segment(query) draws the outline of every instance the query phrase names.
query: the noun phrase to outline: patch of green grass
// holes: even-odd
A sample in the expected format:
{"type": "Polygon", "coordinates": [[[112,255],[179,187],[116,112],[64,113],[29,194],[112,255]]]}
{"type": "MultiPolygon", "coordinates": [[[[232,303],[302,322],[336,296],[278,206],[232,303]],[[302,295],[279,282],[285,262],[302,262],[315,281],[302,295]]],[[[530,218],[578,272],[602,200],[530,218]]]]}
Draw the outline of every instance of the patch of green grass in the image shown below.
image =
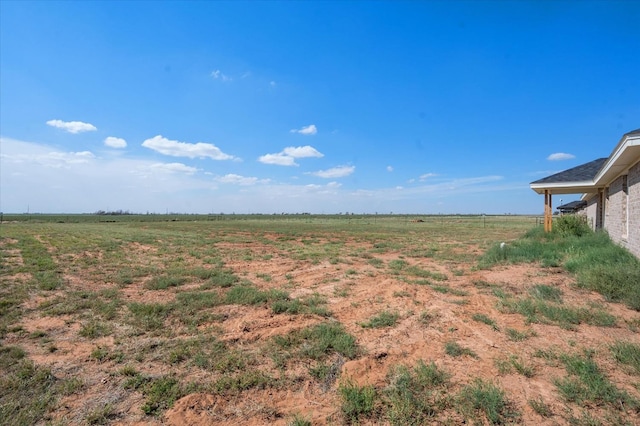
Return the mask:
{"type": "Polygon", "coordinates": [[[345,331],[343,326],[339,323],[333,322],[326,322],[287,334],[288,335],[275,336],[273,340],[277,347],[286,350],[295,352],[300,356],[317,360],[323,359],[328,355],[332,353],[338,353],[349,359],[354,359],[359,352],[359,350],[354,337],[345,331]]]}
{"type": "Polygon", "coordinates": [[[140,374],[134,370],[127,370],[124,375],[128,377],[123,384],[124,389],[136,390],[144,394],[145,400],[141,408],[146,415],[159,415],[165,410],[174,405],[175,401],[186,394],[185,389],[174,376],[167,375],[154,378],[140,374]]]}
{"type": "Polygon", "coordinates": [[[510,328],[506,328],[505,331],[509,340],[515,341],[518,342],[523,341],[527,339],[536,335],[535,331],[531,330],[519,331],[515,329],[510,328]]]}
{"type": "Polygon", "coordinates": [[[484,314],[478,313],[474,314],[473,313],[472,319],[475,321],[481,322],[492,327],[494,330],[498,331],[499,329],[495,320],[484,314]]]}
{"type": "Polygon", "coordinates": [[[288,294],[284,291],[272,289],[271,290],[263,291],[251,285],[239,285],[231,288],[226,292],[225,303],[228,304],[253,305],[262,304],[269,302],[281,301],[288,300],[288,294]]]}
{"type": "Polygon", "coordinates": [[[466,348],[454,341],[450,341],[445,343],[445,354],[455,357],[465,356],[469,356],[474,358],[478,358],[477,354],[469,348],[466,348]]]}
{"type": "Polygon", "coordinates": [[[367,322],[359,324],[364,328],[380,328],[391,327],[395,325],[399,319],[400,315],[396,312],[383,311],[377,315],[373,316],[367,322]]]}
{"type": "Polygon", "coordinates": [[[529,292],[532,297],[539,299],[553,302],[558,303],[562,303],[562,290],[552,286],[539,284],[531,288],[529,292]]]}
{"type": "Polygon", "coordinates": [[[165,290],[171,287],[179,287],[187,282],[187,278],[182,276],[161,275],[154,277],[145,284],[145,289],[156,290],[165,290]]]}
{"type": "Polygon", "coordinates": [[[504,360],[496,360],[495,364],[501,374],[510,374],[514,369],[517,373],[529,378],[533,377],[535,374],[535,368],[531,365],[525,363],[518,357],[512,354],[508,359],[504,360]]]}
{"type": "Polygon", "coordinates": [[[383,267],[384,263],[381,259],[377,258],[373,257],[375,258],[369,258],[367,262],[371,265],[377,268],[383,267]]]}
{"type": "MultiPolygon", "coordinates": [[[[231,373],[243,370],[250,362],[250,357],[243,352],[229,347],[223,342],[212,336],[202,336],[181,340],[174,340],[170,343],[165,344],[163,348],[166,352],[165,360],[172,365],[186,363],[190,365],[194,365],[206,371],[217,371],[223,373],[231,373]]],[[[156,349],[156,355],[160,350],[156,349]]]]}
{"type": "Polygon", "coordinates": [[[402,366],[398,366],[390,371],[388,376],[389,384],[383,393],[386,410],[386,416],[392,425],[419,425],[426,424],[441,410],[447,406],[447,386],[451,375],[438,367],[432,362],[426,365],[421,359],[413,369],[402,366]]]}
{"type": "Polygon", "coordinates": [[[341,399],[341,409],[347,423],[350,424],[358,423],[363,418],[365,418],[373,414],[376,397],[376,392],[374,386],[359,386],[350,381],[347,381],[340,384],[338,389],[341,399]]]}
{"type": "Polygon", "coordinates": [[[113,404],[108,403],[90,411],[85,418],[86,422],[90,425],[105,425],[110,423],[118,417],[117,413],[113,404]]]}
{"type": "Polygon", "coordinates": [[[455,289],[449,286],[443,285],[432,285],[431,287],[434,291],[445,294],[451,294],[457,296],[468,296],[469,293],[463,290],[455,289]]]}
{"type": "Polygon", "coordinates": [[[109,335],[112,333],[111,328],[108,324],[92,319],[82,325],[79,332],[80,336],[92,339],[109,335]]]}
{"type": "Polygon", "coordinates": [[[46,271],[37,271],[32,273],[33,279],[39,288],[43,290],[50,291],[55,290],[61,287],[63,283],[62,276],[58,271],[54,270],[48,270],[46,271]]]}
{"type": "Polygon", "coordinates": [[[640,408],[640,402],[624,391],[619,390],[615,385],[610,382],[600,369],[592,358],[592,354],[587,353],[585,356],[575,355],[562,355],[560,358],[565,366],[568,376],[564,378],[555,380],[555,384],[562,397],[567,401],[581,404],[588,403],[603,404],[616,409],[629,408],[636,409],[640,408]]]}
{"type": "Polygon", "coordinates": [[[26,425],[37,424],[44,420],[46,413],[54,407],[59,397],[77,392],[82,387],[81,382],[76,379],[61,379],[56,377],[49,368],[38,366],[28,359],[24,350],[15,346],[0,346],[0,419],[11,422],[7,424],[26,425]]]}
{"type": "Polygon", "coordinates": [[[609,347],[616,361],[629,367],[632,372],[637,375],[640,375],[640,345],[629,342],[617,341],[609,347]]]}
{"type": "Polygon", "coordinates": [[[272,311],[277,314],[287,313],[288,314],[306,314],[308,313],[326,317],[330,316],[331,314],[326,307],[327,301],[325,296],[315,293],[302,299],[281,299],[275,300],[272,304],[272,311]]]}
{"type": "Polygon", "coordinates": [[[457,404],[462,415],[471,419],[477,419],[480,414],[492,425],[501,425],[510,423],[515,421],[520,418],[520,413],[514,408],[512,403],[506,397],[505,392],[496,385],[478,378],[473,383],[464,387],[457,396],[457,404]]]}
{"type": "Polygon", "coordinates": [[[580,324],[585,323],[590,325],[608,327],[616,326],[617,318],[601,309],[576,308],[564,306],[554,303],[539,299],[529,298],[523,298],[519,299],[511,298],[500,300],[499,306],[508,313],[518,313],[524,316],[529,323],[547,323],[556,324],[564,328],[571,329],[580,324]]]}
{"type": "Polygon", "coordinates": [[[130,323],[134,326],[146,331],[158,330],[163,328],[166,319],[173,308],[171,305],[167,304],[149,303],[151,304],[137,303],[130,303],[128,306],[130,313],[130,323]]]}
{"type": "Polygon", "coordinates": [[[524,237],[501,249],[498,244],[488,250],[481,258],[478,266],[486,268],[498,263],[541,262],[543,266],[558,266],[563,265],[565,269],[576,276],[578,286],[599,292],[605,296],[609,301],[622,302],[633,309],[640,310],[640,286],[636,285],[640,280],[640,261],[627,250],[612,242],[605,232],[568,232],[557,231],[563,227],[554,225],[554,232],[544,233],[541,228],[535,228],[527,233],[524,237]]]}
{"type": "Polygon", "coordinates": [[[249,370],[233,375],[226,375],[217,380],[212,387],[217,393],[224,394],[230,393],[232,394],[236,394],[249,389],[264,389],[274,384],[275,380],[272,377],[265,373],[257,370],[249,370]]]}
{"type": "Polygon", "coordinates": [[[312,426],[312,422],[306,417],[298,413],[296,413],[293,417],[291,421],[286,425],[288,426],[312,426]]]}
{"type": "Polygon", "coordinates": [[[208,281],[201,286],[201,290],[210,289],[214,287],[226,288],[231,287],[235,285],[240,281],[239,277],[229,270],[220,268],[221,269],[215,269],[211,271],[208,281]]]}
{"type": "Polygon", "coordinates": [[[144,413],[148,415],[158,415],[165,410],[173,406],[176,400],[184,396],[185,392],[177,379],[171,376],[162,376],[147,383],[142,390],[145,397],[145,401],[141,408],[144,413]]]}
{"type": "Polygon", "coordinates": [[[535,412],[542,417],[547,418],[553,416],[553,412],[548,404],[540,397],[536,399],[528,399],[528,404],[533,410],[535,412]]]}
{"type": "Polygon", "coordinates": [[[270,274],[264,273],[258,273],[257,272],[256,277],[261,279],[266,282],[270,282],[272,281],[272,277],[270,274]]]}

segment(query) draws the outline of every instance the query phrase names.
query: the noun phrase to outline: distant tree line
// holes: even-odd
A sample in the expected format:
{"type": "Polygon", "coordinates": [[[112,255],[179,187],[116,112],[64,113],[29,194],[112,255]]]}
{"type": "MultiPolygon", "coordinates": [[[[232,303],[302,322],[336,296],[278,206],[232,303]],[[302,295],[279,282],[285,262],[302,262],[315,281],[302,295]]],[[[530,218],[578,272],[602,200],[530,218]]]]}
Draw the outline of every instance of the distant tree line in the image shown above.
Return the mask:
{"type": "Polygon", "coordinates": [[[113,215],[111,216],[120,215],[131,215],[135,213],[132,213],[128,210],[125,211],[123,210],[109,211],[99,210],[94,213],[96,215],[113,215]]]}

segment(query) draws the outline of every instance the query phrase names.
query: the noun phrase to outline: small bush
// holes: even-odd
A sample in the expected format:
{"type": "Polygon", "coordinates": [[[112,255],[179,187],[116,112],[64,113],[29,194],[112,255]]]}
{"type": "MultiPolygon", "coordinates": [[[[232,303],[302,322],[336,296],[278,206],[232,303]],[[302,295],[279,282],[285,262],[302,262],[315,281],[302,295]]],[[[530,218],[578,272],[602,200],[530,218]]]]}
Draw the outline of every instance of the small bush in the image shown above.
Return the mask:
{"type": "Polygon", "coordinates": [[[554,231],[563,236],[574,236],[579,237],[593,233],[587,222],[586,216],[582,215],[564,215],[557,218],[554,222],[553,227],[554,231]]]}

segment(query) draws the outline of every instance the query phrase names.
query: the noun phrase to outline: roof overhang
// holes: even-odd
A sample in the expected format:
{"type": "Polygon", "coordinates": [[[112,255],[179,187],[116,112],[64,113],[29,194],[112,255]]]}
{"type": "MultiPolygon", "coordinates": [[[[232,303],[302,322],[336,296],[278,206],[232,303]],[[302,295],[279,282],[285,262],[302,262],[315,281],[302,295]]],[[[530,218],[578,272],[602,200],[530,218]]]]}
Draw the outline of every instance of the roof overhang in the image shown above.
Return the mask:
{"type": "Polygon", "coordinates": [[[565,182],[551,183],[531,184],[530,186],[532,190],[539,194],[543,194],[547,191],[552,194],[576,194],[593,192],[597,192],[597,188],[594,187],[593,181],[584,181],[580,182],[565,182]]]}
{"type": "Polygon", "coordinates": [[[594,177],[594,183],[603,186],[607,185],[619,175],[623,173],[640,160],[640,134],[636,134],[630,135],[625,135],[609,157],[598,174],[594,177]]]}
{"type": "MultiPolygon", "coordinates": [[[[592,180],[567,182],[530,183],[530,188],[539,194],[544,194],[546,190],[551,194],[585,194],[596,193],[601,189],[609,185],[613,180],[626,171],[640,160],[640,134],[637,131],[624,135],[616,147],[607,159],[600,170],[592,180]]],[[[590,197],[583,197],[583,199],[590,197]]]]}

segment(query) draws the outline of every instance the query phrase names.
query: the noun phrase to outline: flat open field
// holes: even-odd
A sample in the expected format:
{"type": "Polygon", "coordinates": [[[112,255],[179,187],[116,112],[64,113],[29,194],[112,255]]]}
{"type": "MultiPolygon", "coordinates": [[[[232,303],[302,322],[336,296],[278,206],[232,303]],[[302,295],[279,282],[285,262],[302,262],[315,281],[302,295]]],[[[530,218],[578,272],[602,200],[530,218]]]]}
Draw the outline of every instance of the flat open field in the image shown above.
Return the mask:
{"type": "Polygon", "coordinates": [[[91,217],[78,216],[5,218],[0,227],[0,390],[0,424],[157,424],[188,425],[423,424],[639,424],[640,377],[617,356],[625,342],[639,343],[640,313],[607,301],[599,294],[574,287],[575,279],[561,268],[531,264],[501,265],[480,269],[481,255],[491,246],[515,240],[538,223],[535,217],[502,216],[498,217],[300,216],[179,216],[163,222],[163,216],[91,217]]]}

